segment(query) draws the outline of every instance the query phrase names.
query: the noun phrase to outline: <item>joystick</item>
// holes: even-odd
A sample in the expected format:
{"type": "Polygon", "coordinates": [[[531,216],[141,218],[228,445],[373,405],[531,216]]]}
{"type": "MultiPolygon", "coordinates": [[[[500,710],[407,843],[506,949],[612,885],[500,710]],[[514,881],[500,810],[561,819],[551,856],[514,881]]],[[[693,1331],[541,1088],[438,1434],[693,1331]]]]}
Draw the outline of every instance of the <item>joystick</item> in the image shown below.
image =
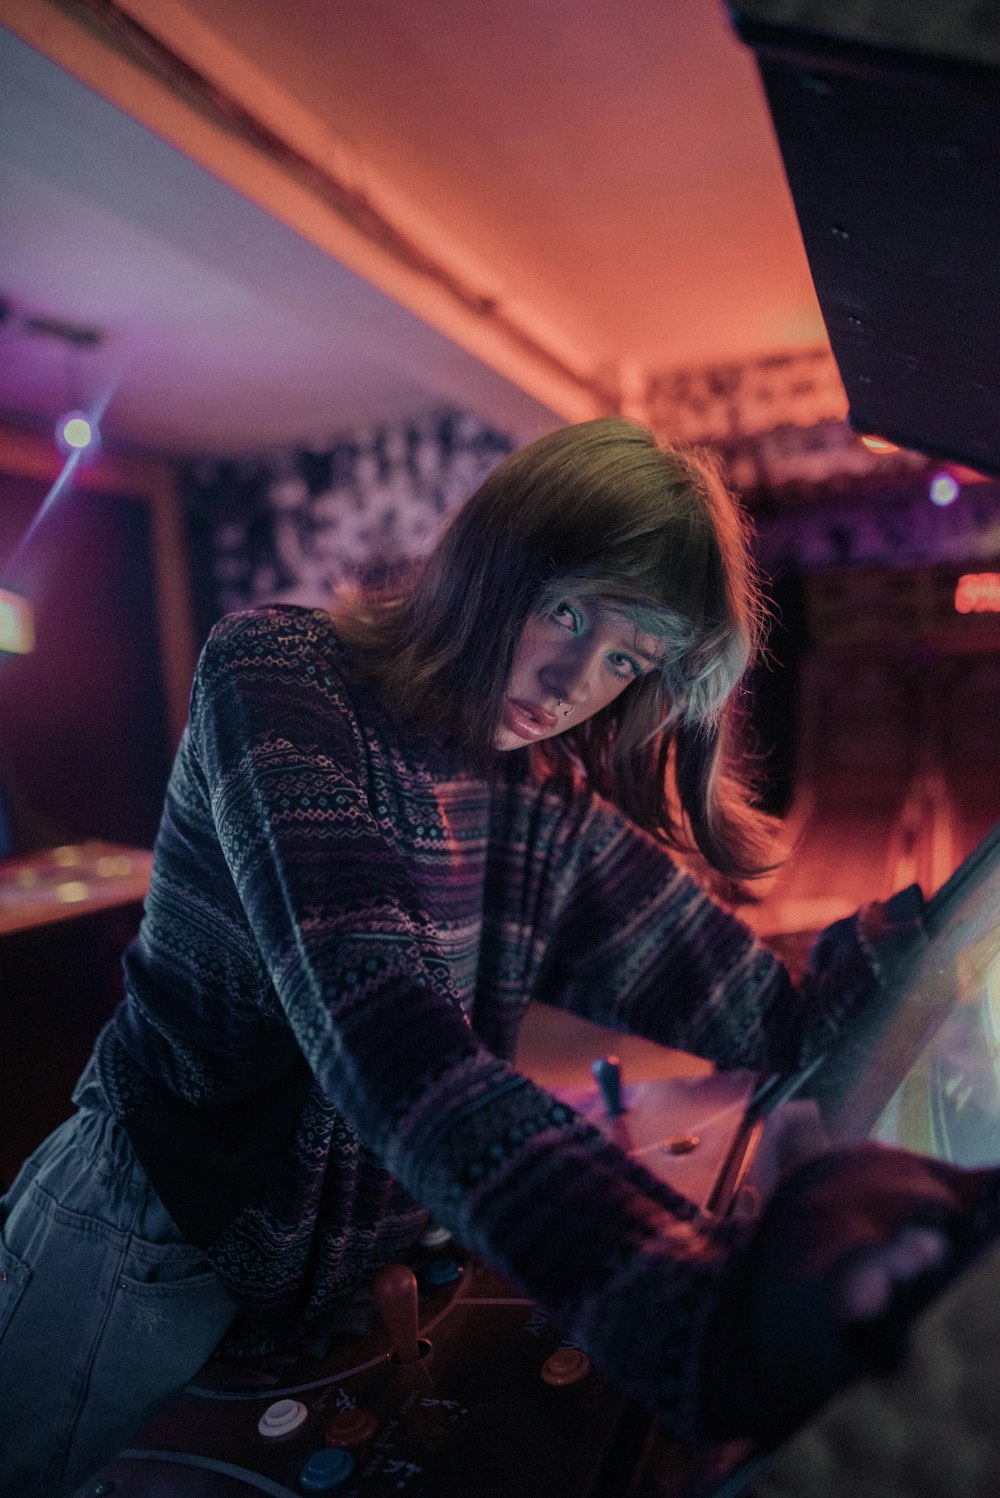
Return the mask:
{"type": "Polygon", "coordinates": [[[373,1286],[374,1299],[380,1316],[393,1344],[393,1362],[406,1365],[418,1362],[423,1355],[418,1335],[417,1282],[412,1270],[406,1265],[397,1263],[385,1267],[376,1274],[373,1286]]]}
{"type": "Polygon", "coordinates": [[[601,1094],[608,1117],[620,1116],[625,1110],[621,1100],[621,1064],[616,1056],[607,1056],[594,1061],[592,1065],[592,1072],[601,1094]]]}

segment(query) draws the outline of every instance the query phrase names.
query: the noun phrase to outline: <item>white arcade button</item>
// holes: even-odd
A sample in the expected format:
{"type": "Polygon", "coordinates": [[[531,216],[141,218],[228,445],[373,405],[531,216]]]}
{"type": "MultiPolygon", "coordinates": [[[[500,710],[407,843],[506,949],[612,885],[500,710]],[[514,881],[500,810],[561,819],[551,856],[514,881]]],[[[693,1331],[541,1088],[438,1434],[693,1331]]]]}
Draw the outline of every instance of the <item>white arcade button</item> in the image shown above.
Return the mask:
{"type": "Polygon", "coordinates": [[[288,1435],[299,1427],[306,1420],[308,1413],[307,1407],[302,1402],[292,1399],[282,1399],[273,1403],[265,1410],[258,1423],[258,1431],[263,1437],[273,1439],[280,1438],[288,1435]]]}

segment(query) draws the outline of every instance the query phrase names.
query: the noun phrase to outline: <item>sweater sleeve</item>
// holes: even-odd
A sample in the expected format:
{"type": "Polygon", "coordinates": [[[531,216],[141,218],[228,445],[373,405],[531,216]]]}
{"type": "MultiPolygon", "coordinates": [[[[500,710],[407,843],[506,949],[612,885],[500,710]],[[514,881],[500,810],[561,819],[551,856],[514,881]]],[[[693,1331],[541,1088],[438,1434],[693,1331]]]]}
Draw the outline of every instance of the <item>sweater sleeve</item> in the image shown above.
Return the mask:
{"type": "Polygon", "coordinates": [[[544,965],[540,994],[546,1001],[612,1027],[697,1054],[721,1066],[785,1072],[803,1065],[834,1038],[852,1012],[879,987],[879,966],[867,909],[827,929],[813,944],[806,973],[797,988],[776,956],[760,944],[746,924],[717,904],[677,866],[666,849],[599,798],[579,797],[568,809],[561,835],[567,851],[567,886],[544,965]]]}
{"type": "Polygon", "coordinates": [[[449,984],[432,919],[381,825],[367,770],[364,731],[321,652],[251,650],[237,629],[209,644],[196,685],[191,722],[221,847],[287,1020],[316,1078],[356,1133],[407,1190],[470,1248],[522,1286],[624,1388],[638,1397],[663,1424],[682,1431],[689,1423],[704,1328],[737,1231],[715,1223],[623,1155],[568,1108],[487,1050],[474,1033],[449,984]]]}

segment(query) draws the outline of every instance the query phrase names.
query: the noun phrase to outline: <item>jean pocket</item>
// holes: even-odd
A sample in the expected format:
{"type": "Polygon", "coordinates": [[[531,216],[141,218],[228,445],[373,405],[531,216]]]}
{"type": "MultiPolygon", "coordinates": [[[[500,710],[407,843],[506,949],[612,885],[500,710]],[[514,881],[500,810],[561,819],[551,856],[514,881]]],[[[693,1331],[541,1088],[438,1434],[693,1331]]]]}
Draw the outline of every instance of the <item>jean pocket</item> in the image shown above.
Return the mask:
{"type": "Polygon", "coordinates": [[[31,1275],[30,1268],[5,1247],[0,1239],[0,1337],[1,1339],[29,1282],[31,1275]]]}
{"type": "Polygon", "coordinates": [[[188,1294],[211,1296],[213,1291],[224,1294],[222,1283],[214,1271],[203,1269],[204,1259],[195,1267],[180,1260],[165,1260],[148,1267],[146,1278],[140,1279],[124,1273],[119,1275],[118,1284],[120,1291],[137,1302],[171,1298],[188,1294]]]}
{"type": "Polygon", "coordinates": [[[124,1274],[118,1276],[116,1294],[105,1328],[101,1354],[91,1374],[95,1388],[105,1383],[115,1398],[125,1386],[139,1405],[151,1405],[184,1384],[200,1370],[233,1320],[237,1309],[216,1274],[202,1270],[168,1280],[139,1281],[124,1274]]]}

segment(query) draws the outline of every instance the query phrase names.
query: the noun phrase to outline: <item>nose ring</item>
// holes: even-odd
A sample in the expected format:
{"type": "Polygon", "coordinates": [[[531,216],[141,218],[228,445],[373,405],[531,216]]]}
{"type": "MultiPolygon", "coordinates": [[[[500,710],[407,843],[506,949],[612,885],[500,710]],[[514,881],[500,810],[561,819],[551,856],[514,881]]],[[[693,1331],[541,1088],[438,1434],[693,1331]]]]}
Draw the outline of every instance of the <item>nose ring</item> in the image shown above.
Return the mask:
{"type": "MultiPolygon", "coordinates": [[[[571,715],[574,710],[574,706],[570,706],[564,712],[563,716],[567,716],[571,715]]],[[[563,705],[562,699],[557,699],[557,707],[562,707],[563,705]]]]}

